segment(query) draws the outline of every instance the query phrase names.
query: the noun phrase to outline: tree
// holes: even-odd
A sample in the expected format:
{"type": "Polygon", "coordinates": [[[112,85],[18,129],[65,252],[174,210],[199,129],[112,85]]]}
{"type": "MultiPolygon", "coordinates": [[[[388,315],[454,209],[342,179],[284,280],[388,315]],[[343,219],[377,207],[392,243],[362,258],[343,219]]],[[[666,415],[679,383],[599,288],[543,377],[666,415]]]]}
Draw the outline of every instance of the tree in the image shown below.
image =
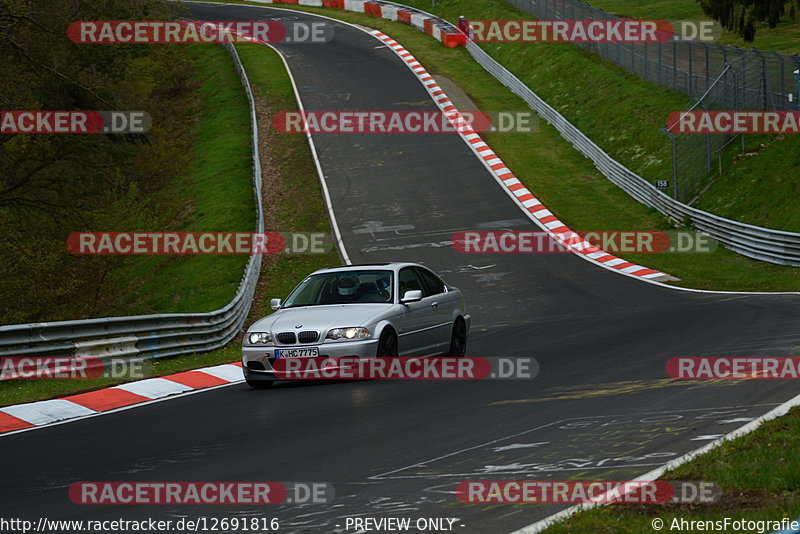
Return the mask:
{"type": "Polygon", "coordinates": [[[755,37],[757,25],[761,23],[767,23],[772,29],[788,14],[789,18],[794,19],[800,4],[800,0],[697,0],[705,14],[720,23],[725,29],[736,32],[748,42],[753,42],[755,37]]]}
{"type": "Polygon", "coordinates": [[[191,163],[192,115],[198,97],[196,83],[192,78],[193,59],[186,45],[80,45],[68,40],[66,30],[71,22],[81,20],[172,20],[185,14],[177,3],[160,0],[0,0],[0,111],[9,110],[144,110],[153,118],[153,126],[147,134],[112,135],[108,134],[70,135],[0,134],[0,324],[95,316],[97,305],[114,292],[113,274],[126,258],[77,256],[67,253],[64,240],[73,231],[104,230],[152,231],[187,209],[179,200],[161,192],[166,185],[179,181],[191,163]]]}

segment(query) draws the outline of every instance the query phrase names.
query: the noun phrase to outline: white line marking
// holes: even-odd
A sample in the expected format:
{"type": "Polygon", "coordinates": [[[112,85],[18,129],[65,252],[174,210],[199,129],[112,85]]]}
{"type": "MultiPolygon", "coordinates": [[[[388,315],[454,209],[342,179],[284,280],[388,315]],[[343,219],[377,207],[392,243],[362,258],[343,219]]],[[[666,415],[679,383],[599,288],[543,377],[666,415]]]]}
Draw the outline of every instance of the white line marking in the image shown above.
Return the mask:
{"type": "Polygon", "coordinates": [[[163,397],[185,392],[194,389],[188,386],[163,378],[151,378],[114,386],[114,389],[124,390],[150,399],[157,399],[163,397]]]}
{"type": "Polygon", "coordinates": [[[242,368],[236,365],[230,364],[223,364],[198,370],[226,381],[231,382],[240,381],[242,378],[242,368]]]}
{"type": "Polygon", "coordinates": [[[54,399],[4,407],[0,411],[17,418],[38,426],[76,417],[91,415],[96,413],[95,411],[64,399],[54,399]]]}

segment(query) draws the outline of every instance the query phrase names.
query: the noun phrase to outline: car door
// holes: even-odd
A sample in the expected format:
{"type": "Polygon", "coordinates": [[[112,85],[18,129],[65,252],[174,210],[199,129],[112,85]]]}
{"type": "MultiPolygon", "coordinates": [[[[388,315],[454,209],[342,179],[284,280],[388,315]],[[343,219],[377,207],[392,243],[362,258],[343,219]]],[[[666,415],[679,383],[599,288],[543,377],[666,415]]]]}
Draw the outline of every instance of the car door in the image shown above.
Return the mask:
{"type": "Polygon", "coordinates": [[[427,288],[432,301],[431,305],[435,311],[434,313],[436,324],[434,330],[434,341],[440,350],[445,350],[449,347],[452,330],[452,325],[454,312],[457,305],[456,293],[448,294],[445,283],[435,274],[425,267],[417,267],[416,269],[427,288]]]}
{"type": "Polygon", "coordinates": [[[414,267],[410,266],[400,269],[398,279],[398,298],[401,300],[406,291],[419,290],[423,292],[423,297],[420,301],[403,304],[403,315],[399,320],[398,347],[400,356],[410,356],[430,353],[438,346],[436,328],[438,321],[438,311],[435,298],[430,295],[426,285],[414,267]]]}

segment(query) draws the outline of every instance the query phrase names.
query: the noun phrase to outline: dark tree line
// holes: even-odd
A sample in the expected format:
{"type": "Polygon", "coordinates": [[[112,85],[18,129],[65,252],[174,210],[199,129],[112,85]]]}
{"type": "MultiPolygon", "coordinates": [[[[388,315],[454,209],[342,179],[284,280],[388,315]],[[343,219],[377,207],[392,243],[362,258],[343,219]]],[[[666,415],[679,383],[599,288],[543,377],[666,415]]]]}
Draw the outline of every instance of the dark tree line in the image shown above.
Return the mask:
{"type": "Polygon", "coordinates": [[[697,0],[705,14],[720,23],[723,27],[740,35],[748,42],[754,41],[756,30],[759,24],[766,24],[773,29],[780,21],[787,17],[794,20],[800,5],[800,0],[697,0]]]}

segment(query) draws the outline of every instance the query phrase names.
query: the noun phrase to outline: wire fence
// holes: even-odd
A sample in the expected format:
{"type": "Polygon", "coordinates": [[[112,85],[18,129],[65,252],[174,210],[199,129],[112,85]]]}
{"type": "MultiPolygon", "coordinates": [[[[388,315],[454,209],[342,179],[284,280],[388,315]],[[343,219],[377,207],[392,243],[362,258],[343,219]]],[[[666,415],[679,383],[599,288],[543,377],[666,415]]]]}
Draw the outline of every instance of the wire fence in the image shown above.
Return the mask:
{"type": "MultiPolygon", "coordinates": [[[[741,90],[737,92],[729,91],[723,86],[707,97],[709,101],[726,109],[771,110],[791,111],[800,109],[797,99],[797,82],[793,71],[800,69],[800,56],[793,54],[789,55],[694,40],[673,40],[656,43],[621,43],[609,42],[575,43],[655,84],[695,97],[704,90],[725,65],[730,65],[735,71],[748,74],[738,80],[741,90]]],[[[508,0],[511,4],[541,19],[556,20],[619,20],[616,16],[577,0],[508,0]]]]}
{"type": "MultiPolygon", "coordinates": [[[[575,43],[654,84],[692,96],[688,110],[725,110],[800,111],[800,56],[750,49],[692,40],[673,40],[653,43],[575,43]]],[[[745,151],[745,137],[725,134],[674,134],[662,128],[670,145],[672,161],[672,179],[656,180],[659,187],[676,200],[691,203],[705,190],[715,174],[721,173],[726,149],[735,147],[745,151]]],[[[541,19],[556,20],[619,20],[616,16],[577,0],[507,0],[513,5],[541,19]]]]}
{"type": "MultiPolygon", "coordinates": [[[[710,183],[713,176],[722,172],[724,154],[727,148],[738,147],[743,153],[745,149],[745,138],[743,134],[708,133],[700,134],[683,134],[671,131],[667,128],[661,128],[671,144],[672,166],[672,178],[670,186],[666,188],[673,198],[691,204],[694,199],[698,198],[710,183]]],[[[712,95],[733,101],[737,101],[741,86],[742,74],[738,72],[730,65],[726,64],[712,81],[705,91],[686,111],[712,111],[721,108],[708,97],[712,95]]]]}

